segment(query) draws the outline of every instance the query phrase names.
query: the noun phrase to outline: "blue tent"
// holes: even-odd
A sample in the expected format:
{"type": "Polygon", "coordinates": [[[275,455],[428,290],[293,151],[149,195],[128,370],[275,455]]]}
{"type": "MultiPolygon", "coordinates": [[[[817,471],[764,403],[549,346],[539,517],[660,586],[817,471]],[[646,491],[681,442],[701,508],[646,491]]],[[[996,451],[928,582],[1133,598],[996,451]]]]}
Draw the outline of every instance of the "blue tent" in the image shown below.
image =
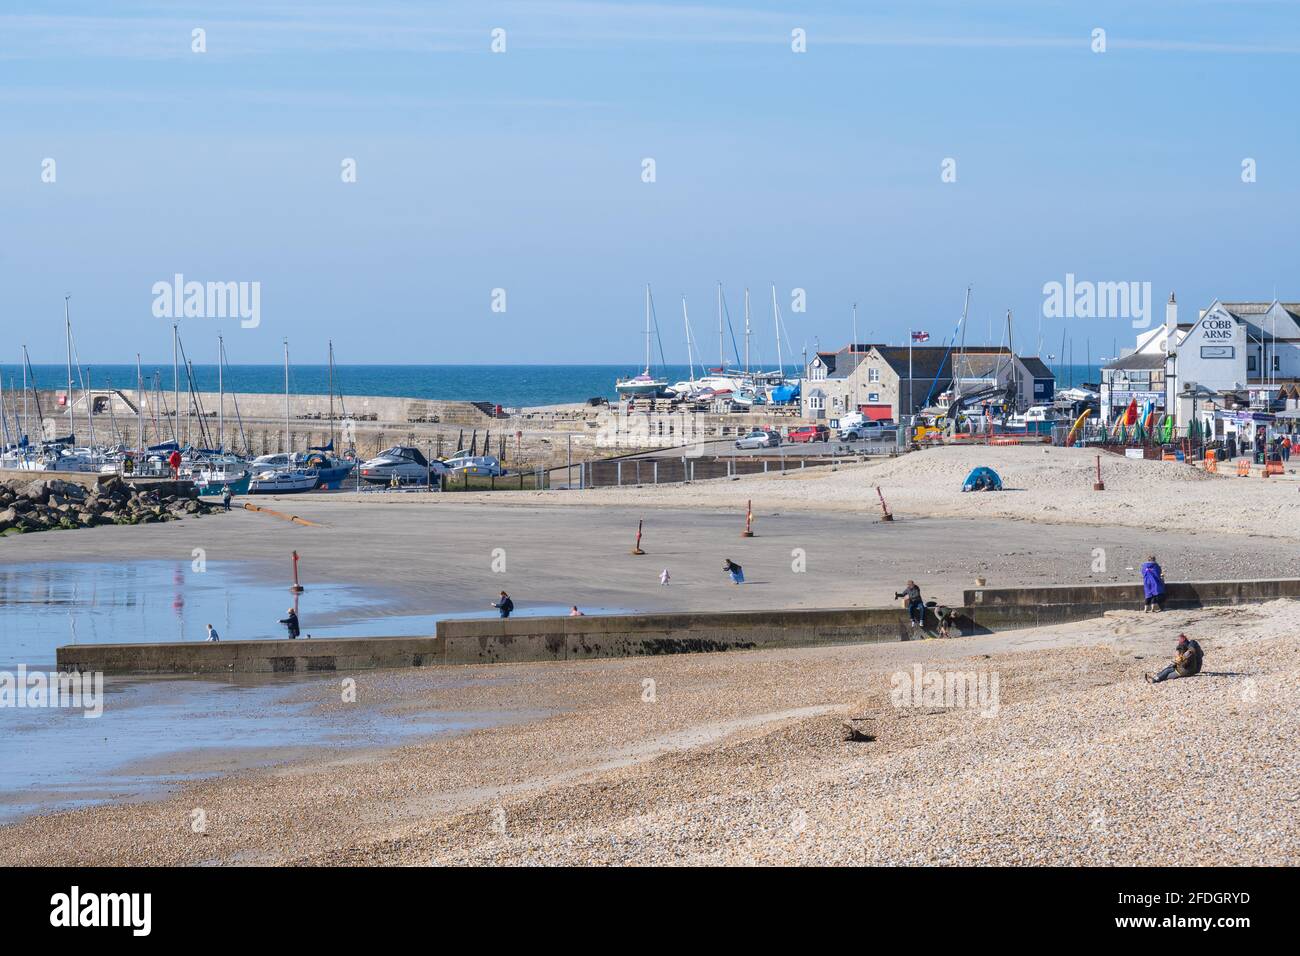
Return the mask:
{"type": "Polygon", "coordinates": [[[986,467],[976,467],[966,478],[962,488],[963,492],[986,490],[1002,490],[1002,481],[996,472],[986,467]]]}

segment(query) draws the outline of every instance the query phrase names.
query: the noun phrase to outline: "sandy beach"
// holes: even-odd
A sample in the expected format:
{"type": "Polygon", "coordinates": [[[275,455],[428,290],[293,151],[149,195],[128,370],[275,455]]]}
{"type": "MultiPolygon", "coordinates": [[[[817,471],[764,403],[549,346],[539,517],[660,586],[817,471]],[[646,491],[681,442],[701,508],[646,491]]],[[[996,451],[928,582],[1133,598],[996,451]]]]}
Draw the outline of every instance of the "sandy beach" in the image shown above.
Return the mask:
{"type": "MultiPolygon", "coordinates": [[[[1103,619],[954,640],[579,662],[365,672],[301,684],[295,696],[318,714],[372,713],[397,721],[434,713],[478,716],[488,725],[463,733],[372,740],[367,746],[243,754],[226,767],[186,752],[180,723],[176,753],[158,766],[212,775],[168,786],[156,798],[31,817],[3,830],[0,861],[39,864],[793,863],[1273,864],[1300,863],[1294,735],[1297,705],[1292,603],[1152,614],[1113,612],[1103,619]],[[995,706],[896,706],[890,691],[918,665],[923,673],[997,675],[995,706]],[[1205,674],[1152,687],[1141,676],[1164,665],[1184,629],[1206,647],[1205,674]],[[846,742],[842,721],[861,716],[874,741],[846,742]],[[355,703],[340,692],[355,679],[355,703]]],[[[1172,580],[1295,576],[1293,481],[1209,477],[1184,465],[1106,459],[1106,492],[1091,492],[1093,456],[1062,449],[943,449],[878,463],[688,486],[576,492],[314,497],[268,502],[321,522],[310,528],[247,512],[150,527],[99,528],[5,543],[2,563],[60,561],[73,534],[82,560],[189,555],[193,547],[279,573],[290,548],[302,552],[311,578],[366,584],[387,595],[395,611],[480,607],[501,582],[518,600],[641,609],[883,605],[908,575],[941,600],[956,600],[978,573],[994,584],[1134,580],[1136,563],[1157,550],[1172,580]],[[979,462],[1000,470],[1008,492],[962,496],[959,478],[979,462]],[[741,555],[754,586],[723,587],[721,555],[741,555]],[[741,541],[738,502],[753,498],[759,537],[741,541]],[[647,517],[647,557],[627,555],[637,516],[647,517]],[[878,523],[875,485],[883,487],[898,521],[878,523]],[[490,570],[492,548],[505,547],[510,567],[503,576],[490,570]],[[790,553],[805,546],[811,573],[792,573],[790,553]],[[654,580],[663,563],[675,569],[671,588],[654,580]],[[1097,547],[1108,551],[1106,571],[1090,571],[1097,547]]]]}
{"type": "MultiPolygon", "coordinates": [[[[1288,634],[1291,605],[1145,615],[1113,612],[1103,620],[964,640],[559,664],[459,668],[456,687],[422,671],[358,674],[361,707],[548,710],[552,716],[394,749],[312,758],[187,785],[160,801],[37,817],[6,830],[0,857],[5,863],[145,864],[714,863],[1294,864],[1300,861],[1300,827],[1295,820],[1297,667],[1288,634]],[[890,697],[893,676],[919,666],[928,671],[998,673],[997,715],[974,708],[896,707],[890,697]],[[1166,660],[1178,630],[1196,634],[1208,653],[1205,674],[1152,687],[1141,676],[1166,660]],[[873,742],[846,742],[841,721],[868,714],[873,742]],[[193,832],[197,811],[206,825],[193,832]]],[[[335,686],[312,687],[320,708],[342,708],[335,686]]]]}

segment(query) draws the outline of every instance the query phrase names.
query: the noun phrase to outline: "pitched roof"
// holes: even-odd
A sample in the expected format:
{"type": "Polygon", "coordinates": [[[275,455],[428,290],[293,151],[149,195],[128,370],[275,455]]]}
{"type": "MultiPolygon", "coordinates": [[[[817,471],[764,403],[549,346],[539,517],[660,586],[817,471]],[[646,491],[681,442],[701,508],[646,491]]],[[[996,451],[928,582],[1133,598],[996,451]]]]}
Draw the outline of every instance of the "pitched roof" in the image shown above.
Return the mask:
{"type": "Polygon", "coordinates": [[[1102,368],[1117,370],[1145,370],[1164,369],[1167,357],[1162,353],[1149,353],[1135,352],[1117,359],[1102,368]]]}
{"type": "Polygon", "coordinates": [[[1037,379],[1055,378],[1054,373],[1037,357],[1021,357],[1021,362],[1033,377],[1037,379]]]}
{"type": "Polygon", "coordinates": [[[836,366],[837,353],[833,352],[827,352],[817,351],[814,358],[820,359],[827,370],[828,376],[834,373],[836,366]]]}
{"type": "Polygon", "coordinates": [[[1220,306],[1248,326],[1248,330],[1256,330],[1257,338],[1263,336],[1289,339],[1300,338],[1300,303],[1277,302],[1285,314],[1280,325],[1269,320],[1267,328],[1263,324],[1272,306],[1273,302],[1241,302],[1235,303],[1219,302],[1220,306]]]}
{"type": "Polygon", "coordinates": [[[884,361],[902,378],[907,378],[910,364],[913,379],[951,378],[951,354],[949,348],[942,346],[918,346],[910,347],[879,346],[876,350],[884,361]]]}

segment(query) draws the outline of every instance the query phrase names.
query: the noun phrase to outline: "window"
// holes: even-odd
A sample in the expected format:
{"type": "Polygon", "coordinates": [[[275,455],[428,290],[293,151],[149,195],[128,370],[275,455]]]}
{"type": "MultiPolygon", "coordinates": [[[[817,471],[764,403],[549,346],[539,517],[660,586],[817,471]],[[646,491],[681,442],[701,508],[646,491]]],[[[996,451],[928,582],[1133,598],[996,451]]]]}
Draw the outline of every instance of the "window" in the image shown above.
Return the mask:
{"type": "Polygon", "coordinates": [[[813,410],[824,410],[824,398],[820,396],[812,396],[809,400],[809,407],[813,410]]]}
{"type": "Polygon", "coordinates": [[[1257,371],[1257,356],[1252,354],[1248,356],[1248,372],[1253,372],[1257,371]]]}
{"type": "Polygon", "coordinates": [[[878,383],[880,380],[880,373],[879,368],[868,368],[868,383],[878,383]]]}
{"type": "Polygon", "coordinates": [[[1272,358],[1272,370],[1276,372],[1280,370],[1280,357],[1275,353],[1272,358]]]}
{"type": "Polygon", "coordinates": [[[869,403],[875,404],[879,403],[879,392],[869,392],[867,398],[869,403]]]}

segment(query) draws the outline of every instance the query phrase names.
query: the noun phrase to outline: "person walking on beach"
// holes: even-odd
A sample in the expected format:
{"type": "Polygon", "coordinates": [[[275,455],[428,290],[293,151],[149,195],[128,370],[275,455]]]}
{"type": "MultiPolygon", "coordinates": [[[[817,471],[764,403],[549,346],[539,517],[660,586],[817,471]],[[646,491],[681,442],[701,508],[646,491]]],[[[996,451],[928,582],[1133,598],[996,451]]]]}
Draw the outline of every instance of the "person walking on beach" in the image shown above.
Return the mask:
{"type": "Polygon", "coordinates": [[[1154,676],[1148,673],[1143,675],[1146,681],[1153,684],[1177,677],[1190,677],[1200,672],[1203,662],[1203,652],[1198,642],[1194,640],[1189,640],[1185,634],[1180,634],[1177,645],[1175,660],[1154,676]]]}
{"type": "Polygon", "coordinates": [[[219,634],[211,624],[207,624],[206,628],[207,633],[206,642],[219,642],[220,638],[219,634]]]}
{"type": "Polygon", "coordinates": [[[730,575],[733,584],[739,585],[744,583],[743,568],[738,564],[729,559],[726,559],[722,570],[726,573],[730,575]]]}
{"type": "Polygon", "coordinates": [[[500,618],[504,619],[508,618],[514,609],[513,601],[504,590],[500,592],[499,600],[490,606],[499,611],[500,618]]]}
{"type": "Polygon", "coordinates": [[[1289,435],[1284,435],[1279,445],[1280,454],[1284,462],[1289,462],[1292,446],[1292,442],[1289,435]]]}
{"type": "Polygon", "coordinates": [[[659,579],[661,586],[669,586],[671,578],[668,568],[663,568],[659,577],[659,579]]]}
{"type": "Polygon", "coordinates": [[[278,622],[286,626],[288,639],[298,639],[300,631],[298,616],[294,608],[289,608],[286,619],[282,619],[278,622]]]}
{"type": "Polygon", "coordinates": [[[919,588],[913,580],[908,580],[903,592],[895,592],[895,599],[903,599],[909,615],[911,628],[918,628],[924,625],[925,606],[919,588]]]}
{"type": "Polygon", "coordinates": [[[1162,570],[1154,555],[1150,555],[1145,563],[1141,566],[1144,588],[1144,613],[1158,612],[1163,611],[1166,598],[1166,588],[1162,570]]]}
{"type": "Polygon", "coordinates": [[[231,503],[232,497],[229,485],[223,485],[221,499],[225,511],[228,512],[231,510],[231,503]]]}

